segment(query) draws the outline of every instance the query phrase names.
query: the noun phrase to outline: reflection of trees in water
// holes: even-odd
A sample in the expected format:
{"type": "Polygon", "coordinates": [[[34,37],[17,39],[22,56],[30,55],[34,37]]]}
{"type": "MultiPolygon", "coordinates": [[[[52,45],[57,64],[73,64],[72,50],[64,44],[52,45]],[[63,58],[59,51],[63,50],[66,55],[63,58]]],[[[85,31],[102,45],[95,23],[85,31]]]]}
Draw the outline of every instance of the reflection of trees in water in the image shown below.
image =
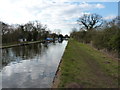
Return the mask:
{"type": "Polygon", "coordinates": [[[5,66],[11,62],[13,61],[18,62],[20,62],[22,60],[29,60],[35,58],[37,56],[39,56],[45,53],[48,48],[48,46],[43,44],[41,46],[41,42],[40,44],[34,44],[22,46],[15,47],[11,48],[7,48],[2,50],[2,65],[5,66]],[[42,51],[41,49],[42,47],[42,51]]]}
{"type": "Polygon", "coordinates": [[[11,50],[11,48],[7,48],[9,49],[3,49],[2,52],[2,67],[5,66],[12,61],[14,61],[14,57],[15,59],[14,54],[11,50]]]}
{"type": "MultiPolygon", "coordinates": [[[[2,60],[0,58],[0,70],[1,72],[2,64],[2,60]]],[[[0,56],[2,59],[2,49],[0,49],[0,56]]]]}
{"type": "Polygon", "coordinates": [[[57,44],[52,42],[51,42],[47,42],[41,45],[41,56],[46,54],[48,49],[52,46],[55,46],[57,44]]]}
{"type": "Polygon", "coordinates": [[[58,40],[59,43],[62,43],[63,41],[63,39],[58,40]]]}
{"type": "Polygon", "coordinates": [[[48,48],[48,43],[43,43],[45,44],[41,44],[41,55],[40,53],[41,56],[46,53],[46,52],[49,47],[48,48]]]}
{"type": "Polygon", "coordinates": [[[14,48],[12,48],[13,52],[17,55],[15,56],[18,57],[20,56],[23,60],[27,59],[31,59],[35,57],[34,56],[38,55],[36,54],[41,54],[41,44],[30,44],[32,45],[27,45],[14,48]]]}

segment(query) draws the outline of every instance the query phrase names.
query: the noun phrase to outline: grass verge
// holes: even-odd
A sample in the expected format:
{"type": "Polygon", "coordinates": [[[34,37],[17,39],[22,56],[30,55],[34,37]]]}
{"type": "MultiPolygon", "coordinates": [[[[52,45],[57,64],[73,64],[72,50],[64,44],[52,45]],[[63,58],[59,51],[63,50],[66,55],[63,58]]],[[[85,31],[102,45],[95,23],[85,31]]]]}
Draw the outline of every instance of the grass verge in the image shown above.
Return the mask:
{"type": "MultiPolygon", "coordinates": [[[[62,62],[59,69],[60,69],[59,74],[59,82],[57,86],[57,87],[75,88],[118,88],[118,61],[110,58],[105,55],[97,50],[96,50],[88,45],[80,43],[72,39],[70,39],[67,46],[62,59],[62,62]]],[[[57,83],[56,81],[55,83],[57,83]]]]}

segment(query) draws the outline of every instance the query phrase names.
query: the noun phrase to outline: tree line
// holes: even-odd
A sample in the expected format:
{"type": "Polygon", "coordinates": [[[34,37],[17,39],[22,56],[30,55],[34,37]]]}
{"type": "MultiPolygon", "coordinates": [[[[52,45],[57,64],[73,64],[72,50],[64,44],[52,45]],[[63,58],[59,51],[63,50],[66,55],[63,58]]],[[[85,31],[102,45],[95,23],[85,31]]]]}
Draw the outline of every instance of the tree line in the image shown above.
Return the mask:
{"type": "Polygon", "coordinates": [[[52,33],[47,26],[48,25],[43,25],[38,21],[31,21],[23,25],[16,24],[14,25],[10,25],[5,23],[1,21],[0,22],[0,28],[2,28],[2,34],[1,32],[2,38],[2,44],[5,45],[11,43],[18,43],[22,41],[22,42],[27,41],[31,41],[44,40],[48,37],[52,38],[56,38],[59,36],[57,35],[61,35],[63,34],[52,33]]]}
{"type": "Polygon", "coordinates": [[[74,27],[71,33],[71,37],[75,39],[80,42],[84,43],[88,43],[90,44],[99,50],[102,50],[103,49],[109,52],[112,52],[113,51],[117,53],[120,58],[120,17],[117,17],[110,21],[107,21],[103,20],[102,16],[101,16],[97,14],[85,14],[81,17],[77,20],[77,21],[81,28],[79,29],[81,30],[78,30],[75,28],[74,27]]]}
{"type": "Polygon", "coordinates": [[[44,38],[50,33],[49,29],[47,32],[46,28],[47,30],[47,26],[46,25],[42,25],[41,23],[37,21],[32,21],[34,22],[30,22],[23,25],[9,25],[3,22],[0,22],[0,23],[2,27],[2,41],[3,45],[4,43],[19,42],[19,40],[28,41],[35,41],[39,39],[40,38],[44,38]]]}

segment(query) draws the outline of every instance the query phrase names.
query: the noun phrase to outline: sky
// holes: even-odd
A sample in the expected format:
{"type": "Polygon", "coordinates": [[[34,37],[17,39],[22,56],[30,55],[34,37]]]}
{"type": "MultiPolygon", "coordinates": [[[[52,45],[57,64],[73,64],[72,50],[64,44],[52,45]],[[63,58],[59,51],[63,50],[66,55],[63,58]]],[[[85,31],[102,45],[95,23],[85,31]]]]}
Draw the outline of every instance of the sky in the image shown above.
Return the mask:
{"type": "Polygon", "coordinates": [[[65,35],[65,34],[69,34],[71,32],[72,28],[79,28],[79,24],[78,26],[76,20],[84,14],[87,13],[96,13],[102,16],[106,20],[110,20],[114,18],[118,15],[118,2],[119,0],[82,0],[0,0],[0,21],[2,21],[9,24],[24,24],[30,21],[34,21],[37,20],[41,22],[44,26],[46,24],[48,27],[52,32],[56,32],[57,29],[60,29],[61,33],[65,35]]]}

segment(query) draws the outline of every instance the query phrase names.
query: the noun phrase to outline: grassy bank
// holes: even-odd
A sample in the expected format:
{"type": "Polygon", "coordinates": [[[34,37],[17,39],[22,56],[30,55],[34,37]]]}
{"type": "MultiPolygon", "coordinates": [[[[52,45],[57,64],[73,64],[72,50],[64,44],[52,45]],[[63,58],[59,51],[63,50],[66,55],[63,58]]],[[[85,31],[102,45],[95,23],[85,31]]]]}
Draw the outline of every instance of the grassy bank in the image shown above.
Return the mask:
{"type": "Polygon", "coordinates": [[[71,39],[72,40],[69,40],[68,46],[67,46],[64,54],[62,60],[62,62],[59,69],[61,70],[58,72],[59,76],[56,80],[55,83],[59,84],[56,86],[59,87],[76,88],[74,87],[83,88],[117,88],[118,86],[118,61],[110,58],[98,51],[87,45],[83,44],[71,39]]]}
{"type": "Polygon", "coordinates": [[[15,43],[3,44],[0,48],[7,48],[19,46],[32,44],[36,43],[40,43],[45,41],[33,41],[29,42],[27,41],[25,42],[19,42],[15,43]]]}

